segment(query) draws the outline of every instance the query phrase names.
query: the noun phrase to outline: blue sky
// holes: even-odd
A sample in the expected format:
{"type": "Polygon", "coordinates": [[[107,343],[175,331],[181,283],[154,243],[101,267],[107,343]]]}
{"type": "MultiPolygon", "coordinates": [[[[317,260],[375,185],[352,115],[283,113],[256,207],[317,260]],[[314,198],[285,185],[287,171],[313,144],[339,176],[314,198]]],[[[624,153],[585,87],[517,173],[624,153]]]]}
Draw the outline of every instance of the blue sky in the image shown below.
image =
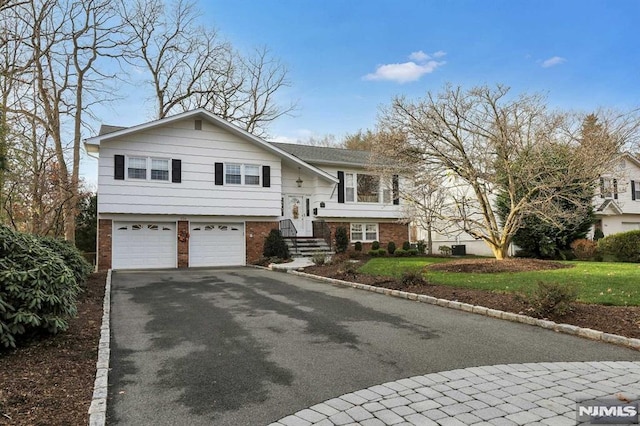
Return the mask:
{"type": "MultiPolygon", "coordinates": [[[[603,107],[626,109],[640,107],[640,25],[640,0],[581,1],[445,1],[398,0],[394,1],[302,0],[199,0],[203,22],[215,26],[223,36],[241,50],[264,45],[287,65],[292,86],[278,94],[282,103],[297,101],[299,107],[294,116],[281,118],[269,127],[271,139],[290,142],[332,134],[339,140],[346,134],[374,127],[379,107],[388,103],[395,96],[421,97],[429,91],[437,91],[446,83],[465,86],[502,83],[512,87],[513,92],[544,92],[553,107],[585,111],[603,107]]],[[[131,90],[129,96],[104,112],[101,122],[131,126],[152,118],[151,106],[139,90],[131,90]]]]}

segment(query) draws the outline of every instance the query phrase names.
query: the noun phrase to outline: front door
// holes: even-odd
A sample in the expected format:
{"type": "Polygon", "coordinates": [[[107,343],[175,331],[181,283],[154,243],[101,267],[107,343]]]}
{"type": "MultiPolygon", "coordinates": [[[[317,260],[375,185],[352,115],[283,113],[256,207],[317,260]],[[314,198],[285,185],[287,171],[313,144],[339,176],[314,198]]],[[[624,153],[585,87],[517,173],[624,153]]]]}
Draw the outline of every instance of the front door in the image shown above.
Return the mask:
{"type": "Polygon", "coordinates": [[[284,217],[291,220],[296,228],[297,232],[297,236],[301,237],[312,236],[312,227],[311,218],[309,214],[309,198],[303,195],[287,195],[286,198],[285,213],[284,217]]]}

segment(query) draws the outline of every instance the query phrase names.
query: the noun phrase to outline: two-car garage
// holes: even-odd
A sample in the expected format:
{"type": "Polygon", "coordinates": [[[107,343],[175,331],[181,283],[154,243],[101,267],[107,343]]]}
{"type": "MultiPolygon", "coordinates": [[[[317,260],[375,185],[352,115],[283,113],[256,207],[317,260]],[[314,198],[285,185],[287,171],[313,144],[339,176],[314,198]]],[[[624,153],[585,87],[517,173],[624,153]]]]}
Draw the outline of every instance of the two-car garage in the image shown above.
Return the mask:
{"type": "MultiPolygon", "coordinates": [[[[178,238],[177,222],[127,221],[118,222],[114,221],[112,231],[112,268],[120,269],[177,268],[178,238]]],[[[245,250],[244,223],[189,223],[189,234],[180,236],[188,239],[189,267],[245,265],[245,250]]]]}

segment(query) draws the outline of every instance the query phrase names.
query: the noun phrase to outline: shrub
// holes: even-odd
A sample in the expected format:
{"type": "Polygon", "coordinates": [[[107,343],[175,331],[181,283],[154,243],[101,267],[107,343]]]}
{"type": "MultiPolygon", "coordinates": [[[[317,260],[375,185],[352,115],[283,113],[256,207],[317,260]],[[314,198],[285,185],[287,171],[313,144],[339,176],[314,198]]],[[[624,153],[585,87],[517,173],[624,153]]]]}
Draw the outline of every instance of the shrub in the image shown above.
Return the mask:
{"type": "Polygon", "coordinates": [[[440,250],[441,255],[446,256],[450,256],[452,252],[452,248],[449,246],[444,246],[444,245],[439,247],[439,252],[440,250]]]}
{"type": "Polygon", "coordinates": [[[372,244],[372,250],[376,250],[380,249],[380,245],[379,241],[373,241],[372,244]]]}
{"type": "Polygon", "coordinates": [[[383,256],[382,257],[386,255],[388,251],[383,248],[379,248],[377,251],[379,256],[383,256]]]}
{"type": "Polygon", "coordinates": [[[597,252],[597,242],[586,239],[577,239],[570,244],[571,248],[576,258],[580,260],[589,260],[594,258],[597,252]]]}
{"type": "Polygon", "coordinates": [[[40,243],[56,253],[60,256],[73,273],[77,283],[82,286],[88,277],[93,270],[92,265],[87,261],[79,250],[73,245],[67,241],[48,237],[40,237],[40,243]]]}
{"type": "Polygon", "coordinates": [[[427,245],[425,241],[423,240],[418,240],[416,246],[418,254],[425,254],[427,245]]]}
{"type": "Polygon", "coordinates": [[[363,247],[362,248],[362,244],[359,240],[358,242],[355,242],[354,247],[355,251],[360,252],[362,251],[363,247]]]}
{"type": "Polygon", "coordinates": [[[427,284],[427,283],[423,276],[421,272],[417,270],[409,270],[402,273],[401,279],[401,283],[405,286],[418,285],[423,285],[427,284]]]}
{"type": "Polygon", "coordinates": [[[311,259],[314,264],[318,266],[321,266],[325,264],[327,260],[327,257],[325,253],[321,252],[317,252],[313,254],[311,259]]]}
{"type": "Polygon", "coordinates": [[[272,229],[269,234],[265,239],[264,247],[263,252],[263,256],[268,258],[275,257],[283,259],[289,259],[289,252],[288,247],[279,229],[272,229]]]}
{"type": "Polygon", "coordinates": [[[613,256],[616,260],[624,262],[640,262],[640,230],[635,230],[626,232],[614,234],[603,238],[598,241],[598,248],[603,254],[613,256]]]}
{"type": "Polygon", "coordinates": [[[404,257],[408,256],[408,251],[403,249],[397,249],[396,251],[395,249],[394,255],[397,257],[404,257]]]}
{"type": "Polygon", "coordinates": [[[68,318],[77,315],[76,304],[77,296],[81,290],[71,270],[57,253],[45,246],[33,235],[17,233],[0,224],[0,298],[0,344],[6,347],[14,347],[18,338],[31,336],[41,332],[55,334],[68,328],[68,318]]]}
{"type": "Polygon", "coordinates": [[[594,231],[593,240],[596,241],[600,240],[600,239],[604,238],[604,234],[602,230],[598,228],[597,227],[594,231]]]}
{"type": "Polygon", "coordinates": [[[346,252],[349,244],[349,240],[346,228],[344,227],[338,227],[335,234],[336,248],[336,253],[342,253],[346,252]]]}
{"type": "Polygon", "coordinates": [[[408,250],[407,251],[408,255],[411,256],[417,256],[419,254],[418,249],[410,249],[408,250]]]}
{"type": "Polygon", "coordinates": [[[379,255],[379,251],[374,249],[372,249],[368,251],[368,255],[372,257],[378,257],[379,255]]]}
{"type": "Polygon", "coordinates": [[[529,306],[529,308],[533,315],[540,318],[559,317],[571,311],[571,303],[576,301],[578,293],[576,289],[573,285],[568,285],[552,282],[538,282],[535,290],[524,296],[524,300],[529,306]]]}
{"type": "Polygon", "coordinates": [[[387,244],[387,251],[392,255],[394,254],[396,250],[396,246],[395,242],[391,241],[387,244]]]}
{"type": "Polygon", "coordinates": [[[411,249],[411,245],[409,241],[405,241],[404,243],[403,241],[402,249],[406,251],[407,251],[411,249]]]}

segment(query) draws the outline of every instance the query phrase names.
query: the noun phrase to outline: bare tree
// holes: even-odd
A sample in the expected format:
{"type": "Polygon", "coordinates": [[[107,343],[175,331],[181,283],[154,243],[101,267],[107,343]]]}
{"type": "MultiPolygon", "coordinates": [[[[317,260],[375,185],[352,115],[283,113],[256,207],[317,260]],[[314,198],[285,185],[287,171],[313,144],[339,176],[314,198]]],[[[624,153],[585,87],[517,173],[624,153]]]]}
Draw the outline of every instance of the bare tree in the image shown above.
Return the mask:
{"type": "Polygon", "coordinates": [[[177,0],[168,5],[164,0],[122,0],[121,11],[130,41],[127,51],[127,59],[133,65],[149,72],[149,82],[154,91],[153,97],[156,105],[156,118],[163,118],[169,114],[202,107],[226,119],[255,134],[263,134],[267,125],[274,120],[290,112],[295,108],[295,104],[281,106],[276,103],[275,95],[281,89],[290,85],[285,65],[271,56],[267,48],[256,49],[251,55],[244,55],[234,50],[230,43],[223,41],[215,29],[199,25],[197,21],[199,14],[193,3],[186,0],[177,0]]]}
{"type": "Polygon", "coordinates": [[[509,96],[509,89],[503,86],[474,88],[467,90],[446,86],[442,92],[436,95],[429,93],[424,99],[413,102],[397,97],[381,115],[380,126],[393,135],[402,135],[384,139],[374,147],[374,152],[392,159],[407,173],[425,173],[447,177],[448,199],[441,214],[445,219],[476,239],[482,239],[491,249],[497,259],[506,258],[513,235],[520,225],[523,215],[535,214],[552,221],[557,214],[566,213],[557,211],[554,201],[561,199],[579,206],[584,201],[575,197],[578,188],[592,187],[599,176],[610,168],[625,139],[623,135],[611,132],[615,137],[594,139],[582,144],[579,137],[581,121],[572,120],[568,115],[549,111],[542,97],[538,95],[509,96]],[[495,198],[500,191],[504,192],[509,204],[509,214],[501,224],[494,207],[495,198]],[[565,163],[559,164],[548,154],[557,150],[570,152],[565,163]]]}

